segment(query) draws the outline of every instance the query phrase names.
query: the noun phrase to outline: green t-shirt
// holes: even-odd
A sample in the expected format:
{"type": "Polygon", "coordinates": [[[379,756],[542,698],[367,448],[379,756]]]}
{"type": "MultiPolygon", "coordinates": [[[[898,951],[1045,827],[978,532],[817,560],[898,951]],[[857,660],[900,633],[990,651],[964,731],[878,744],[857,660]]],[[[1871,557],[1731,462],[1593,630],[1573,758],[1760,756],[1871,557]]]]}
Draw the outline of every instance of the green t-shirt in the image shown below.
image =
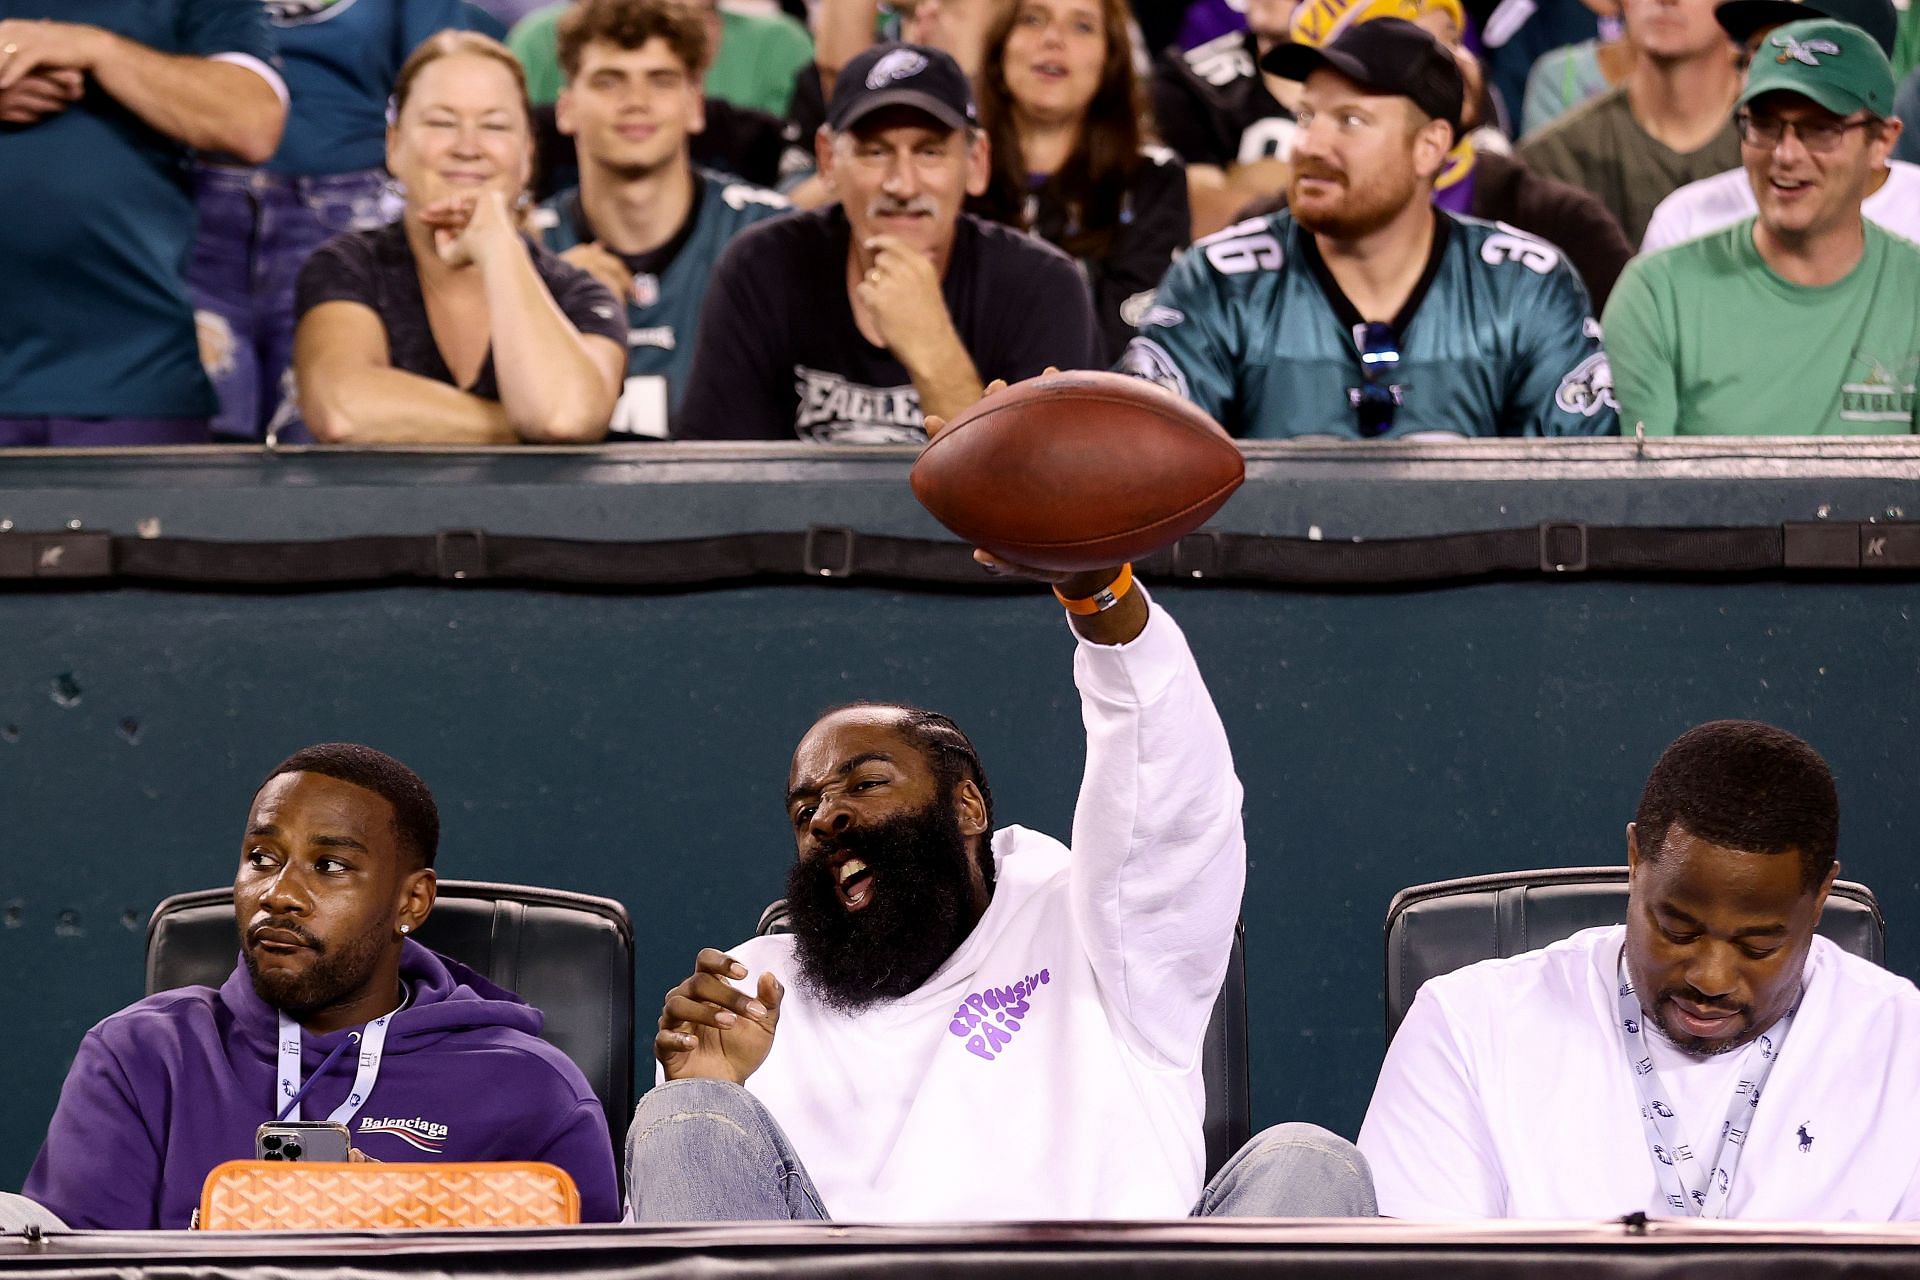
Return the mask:
{"type": "Polygon", "coordinates": [[[1522,110],[1521,136],[1529,136],[1543,129],[1573,109],[1609,91],[1612,87],[1600,65],[1598,53],[1600,42],[1597,38],[1568,45],[1541,56],[1528,74],[1522,110]]]}
{"type": "MultiPolygon", "coordinates": [[[[757,109],[784,118],[797,72],[813,59],[812,42],[803,25],[785,14],[764,16],[740,14],[721,9],[722,35],[719,52],[705,78],[704,93],[741,107],[757,109]]],[[[555,102],[565,80],[557,59],[557,22],[573,0],[562,0],[528,15],[514,26],[506,42],[525,68],[530,98],[536,106],[555,102]]]]}
{"type": "Polygon", "coordinates": [[[1611,295],[1602,323],[1624,435],[1642,422],[1647,435],[1847,435],[1909,433],[1919,430],[1914,381],[1920,366],[1920,247],[1865,222],[1865,252],[1851,273],[1831,285],[1802,287],[1783,280],[1767,266],[1753,243],[1753,217],[1729,228],[1630,262],[1611,295]]]}
{"type": "Polygon", "coordinates": [[[761,16],[739,14],[721,10],[724,31],[720,52],[705,78],[705,93],[738,106],[760,110],[785,118],[798,72],[814,60],[813,43],[804,25],[784,13],[761,16]]]}
{"type": "Polygon", "coordinates": [[[1670,193],[1688,183],[1741,166],[1741,150],[1730,111],[1726,125],[1707,143],[1689,154],[1678,152],[1648,134],[1633,116],[1624,84],[1570,112],[1522,142],[1517,155],[1534,173],[1564,181],[1592,192],[1617,216],[1631,244],[1639,245],[1656,206],[1670,193]]]}

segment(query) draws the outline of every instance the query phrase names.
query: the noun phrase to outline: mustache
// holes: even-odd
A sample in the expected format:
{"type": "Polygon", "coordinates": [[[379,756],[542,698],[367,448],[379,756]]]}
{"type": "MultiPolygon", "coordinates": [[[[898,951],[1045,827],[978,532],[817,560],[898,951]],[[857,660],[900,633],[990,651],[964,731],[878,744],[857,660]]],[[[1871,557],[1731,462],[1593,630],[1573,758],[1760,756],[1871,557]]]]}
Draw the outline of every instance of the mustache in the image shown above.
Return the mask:
{"type": "Polygon", "coordinates": [[[1695,1008],[1704,1010],[1713,1015],[1731,1015],[1751,1018],[1752,1009],[1750,1005],[1724,1003],[1703,998],[1690,988],[1675,987],[1662,990],[1659,997],[1660,1003],[1673,1004],[1678,999],[1695,1008]]]}
{"type": "Polygon", "coordinates": [[[1305,160],[1297,160],[1294,165],[1293,175],[1295,179],[1312,179],[1345,182],[1347,177],[1344,171],[1333,166],[1305,160]]]}
{"type": "Polygon", "coordinates": [[[299,939],[301,943],[317,951],[324,949],[319,939],[295,920],[268,919],[257,923],[249,927],[246,933],[248,943],[254,943],[261,932],[270,929],[292,935],[299,939]]]}
{"type": "Polygon", "coordinates": [[[923,196],[901,200],[885,196],[881,196],[870,203],[867,209],[867,217],[872,218],[888,215],[919,214],[930,216],[937,216],[938,211],[933,201],[923,196]]]}

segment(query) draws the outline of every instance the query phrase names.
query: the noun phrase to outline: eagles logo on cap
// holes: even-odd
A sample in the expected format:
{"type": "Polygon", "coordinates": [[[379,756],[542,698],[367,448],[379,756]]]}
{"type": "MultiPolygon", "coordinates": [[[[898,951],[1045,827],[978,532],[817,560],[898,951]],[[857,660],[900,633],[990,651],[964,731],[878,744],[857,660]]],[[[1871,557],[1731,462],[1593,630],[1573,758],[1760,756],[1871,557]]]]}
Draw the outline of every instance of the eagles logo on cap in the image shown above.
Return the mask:
{"type": "Polygon", "coordinates": [[[270,23],[280,26],[293,26],[322,20],[333,17],[353,4],[355,0],[263,0],[270,23]]]}
{"type": "Polygon", "coordinates": [[[1829,40],[1817,39],[1802,42],[1784,34],[1775,34],[1768,43],[1783,50],[1775,59],[1777,63],[1784,64],[1792,59],[1808,66],[1820,66],[1819,55],[1840,55],[1840,47],[1829,40]]]}
{"type": "Polygon", "coordinates": [[[927,45],[889,44],[868,47],[848,63],[836,79],[828,105],[827,124],[835,132],[845,131],[872,113],[886,107],[906,107],[925,114],[949,129],[973,128],[977,120],[970,83],[956,61],[945,52],[927,45]]]}
{"type": "Polygon", "coordinates": [[[871,90],[878,90],[893,82],[911,77],[924,70],[929,65],[926,57],[912,49],[902,48],[887,53],[876,63],[865,78],[865,86],[871,90]]]}
{"type": "Polygon", "coordinates": [[[1804,97],[1837,116],[1846,117],[1861,110],[1882,121],[1891,116],[1895,85],[1892,66],[1876,40],[1859,26],[1825,18],[1788,23],[1766,35],[1764,49],[1775,53],[1772,57],[1757,56],[1750,66],[1737,105],[1744,108],[1766,93],[1788,93],[1804,97]]]}

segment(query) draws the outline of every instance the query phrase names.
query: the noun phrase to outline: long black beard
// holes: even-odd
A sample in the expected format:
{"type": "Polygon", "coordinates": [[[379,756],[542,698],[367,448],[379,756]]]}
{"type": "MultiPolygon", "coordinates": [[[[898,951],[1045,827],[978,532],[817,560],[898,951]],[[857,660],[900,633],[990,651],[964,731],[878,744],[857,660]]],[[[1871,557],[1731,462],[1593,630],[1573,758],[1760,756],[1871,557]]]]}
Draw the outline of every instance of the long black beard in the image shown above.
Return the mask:
{"type": "Polygon", "coordinates": [[[919,988],[963,943],[975,924],[968,847],[950,796],[876,826],[843,834],[834,846],[795,864],[788,874],[787,897],[801,980],[823,1005],[853,1014],[879,1001],[901,998],[919,988]],[[872,903],[858,912],[847,911],[840,898],[828,864],[843,851],[864,860],[872,872],[872,903]]]}

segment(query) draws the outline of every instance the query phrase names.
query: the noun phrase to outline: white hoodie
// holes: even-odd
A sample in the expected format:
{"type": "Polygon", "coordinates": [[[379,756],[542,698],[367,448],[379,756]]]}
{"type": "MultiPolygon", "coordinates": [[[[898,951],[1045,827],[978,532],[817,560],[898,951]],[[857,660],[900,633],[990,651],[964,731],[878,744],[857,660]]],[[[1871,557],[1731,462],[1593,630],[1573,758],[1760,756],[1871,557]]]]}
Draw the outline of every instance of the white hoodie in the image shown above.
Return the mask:
{"type": "Polygon", "coordinates": [[[997,884],[987,912],[955,954],[913,994],[847,1015],[822,1007],[799,981],[791,936],[756,937],[731,952],[750,970],[738,986],[752,992],[762,971],[773,970],[786,989],[772,1051],[746,1085],[780,1123],[836,1220],[877,1222],[1185,1216],[1204,1188],[1202,1040],[1225,972],[1246,873],[1240,788],[1220,721],[1177,624],[1156,607],[1143,634],[1123,647],[1079,643],[1074,665],[1089,742],[1071,847],[1019,826],[994,833],[997,884]]]}

